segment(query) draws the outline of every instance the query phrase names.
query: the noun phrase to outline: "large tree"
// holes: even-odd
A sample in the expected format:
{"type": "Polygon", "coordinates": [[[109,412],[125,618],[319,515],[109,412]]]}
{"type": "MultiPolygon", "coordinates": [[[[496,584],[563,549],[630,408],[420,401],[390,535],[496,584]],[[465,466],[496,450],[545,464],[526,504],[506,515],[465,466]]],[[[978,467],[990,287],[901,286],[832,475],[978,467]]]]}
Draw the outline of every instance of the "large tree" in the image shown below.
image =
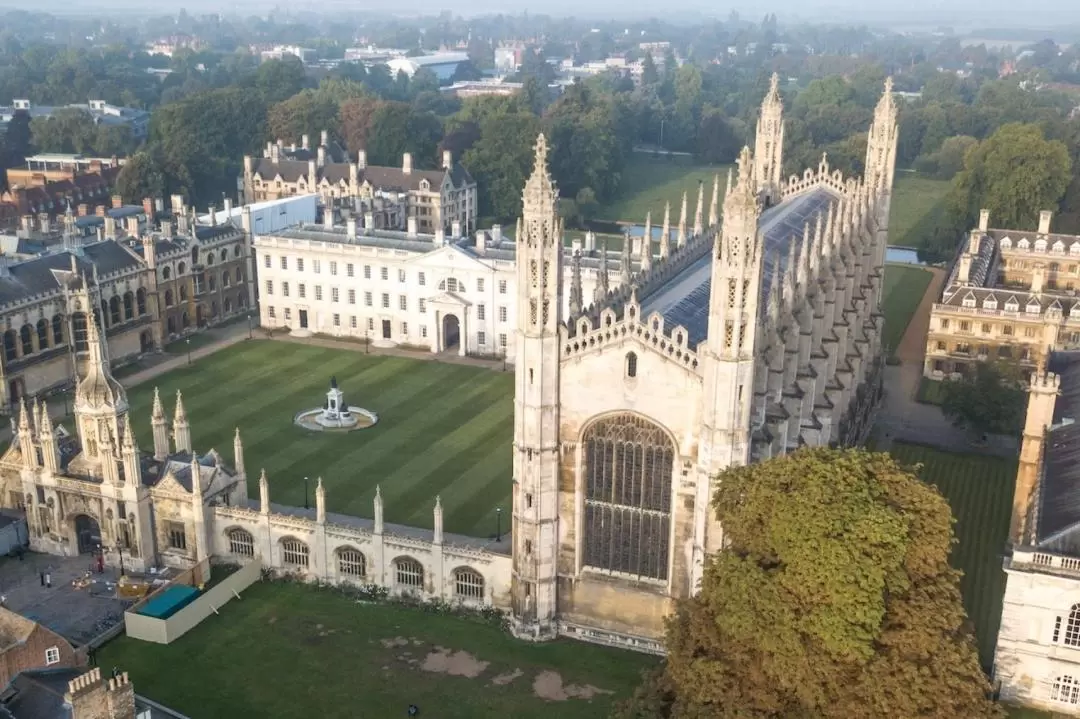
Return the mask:
{"type": "Polygon", "coordinates": [[[978,434],[1020,434],[1026,406],[1026,393],[1017,366],[1004,362],[993,363],[981,362],[974,365],[974,370],[956,380],[946,381],[942,387],[942,410],[957,426],[966,427],[978,434]]]}
{"type": "Polygon", "coordinates": [[[735,719],[846,719],[858,716],[939,719],[968,719],[1003,716],[989,698],[990,686],[979,666],[975,644],[960,600],[959,573],[948,564],[953,537],[950,507],[938,492],[886,454],[818,448],[723,472],[718,478],[713,508],[724,529],[725,549],[706,560],[699,594],[680,603],[666,630],[667,661],[615,715],[622,718],[735,719]]]}
{"type": "Polygon", "coordinates": [[[502,221],[509,221],[520,215],[522,207],[522,190],[533,164],[533,146],[541,128],[539,119],[530,112],[521,111],[512,113],[489,116],[480,123],[480,139],[463,154],[462,162],[477,181],[480,201],[480,215],[502,221]]]}

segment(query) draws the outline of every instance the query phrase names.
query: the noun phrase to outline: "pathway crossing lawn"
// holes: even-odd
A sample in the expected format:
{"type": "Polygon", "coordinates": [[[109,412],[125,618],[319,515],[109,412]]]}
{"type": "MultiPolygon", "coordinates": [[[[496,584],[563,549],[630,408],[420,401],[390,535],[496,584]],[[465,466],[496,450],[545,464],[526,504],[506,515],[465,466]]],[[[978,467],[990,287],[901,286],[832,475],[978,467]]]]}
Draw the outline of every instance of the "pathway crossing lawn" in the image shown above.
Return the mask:
{"type": "Polygon", "coordinates": [[[885,325],[883,343],[888,352],[895,353],[906,330],[922,299],[933,276],[929,271],[913,266],[897,264],[888,264],[885,269],[884,284],[882,296],[882,311],[885,316],[885,325]]]}
{"type": "Polygon", "coordinates": [[[607,716],[614,702],[630,695],[645,669],[656,664],[656,657],[564,640],[539,645],[517,640],[497,627],[471,620],[386,604],[358,603],[333,592],[303,585],[258,583],[172,645],[159,645],[121,637],[99,650],[99,665],[128,671],[137,692],[196,719],[236,719],[240,717],[273,717],[277,719],[340,719],[405,717],[408,704],[417,704],[421,716],[442,719],[588,719],[607,716]],[[542,698],[537,693],[549,696],[583,693],[592,697],[542,698]]]}
{"type": "Polygon", "coordinates": [[[706,182],[703,213],[706,222],[714,179],[719,173],[721,184],[720,191],[723,195],[728,170],[727,166],[692,165],[684,160],[657,158],[636,152],[624,167],[619,199],[611,203],[599,207],[594,219],[612,221],[622,221],[644,224],[646,213],[651,211],[653,227],[661,227],[666,202],[671,202],[671,221],[673,229],[678,223],[683,192],[688,194],[688,225],[692,226],[695,212],[699,182],[706,182]]]}
{"type": "Polygon", "coordinates": [[[965,572],[960,584],[966,610],[974,625],[978,641],[981,661],[985,670],[991,666],[999,625],[1006,576],[1002,570],[1002,558],[1008,531],[1017,462],[994,457],[949,453],[918,445],[895,442],[890,452],[899,461],[905,464],[922,463],[921,478],[937,486],[949,502],[956,520],[955,531],[958,541],[952,553],[953,565],[965,572]]]}
{"type": "Polygon", "coordinates": [[[153,385],[159,386],[170,420],[177,390],[182,390],[196,451],[203,452],[215,447],[231,464],[234,430],[240,428],[251,497],[258,498],[257,477],[261,467],[268,472],[271,501],[296,506],[304,505],[305,476],[309,477],[309,500],[313,505],[316,477],[323,477],[329,511],[371,517],[376,484],[381,486],[386,521],[431,528],[434,496],[441,495],[446,531],[484,537],[496,533],[496,507],[509,517],[512,471],[513,373],[433,361],[384,356],[277,341],[251,340],[230,347],[129,391],[134,423],[141,448],[153,447],[150,420],[153,385]],[[344,434],[306,432],[292,424],[295,412],[323,405],[331,376],[336,376],[348,402],[376,412],[380,421],[371,428],[344,434]]]}

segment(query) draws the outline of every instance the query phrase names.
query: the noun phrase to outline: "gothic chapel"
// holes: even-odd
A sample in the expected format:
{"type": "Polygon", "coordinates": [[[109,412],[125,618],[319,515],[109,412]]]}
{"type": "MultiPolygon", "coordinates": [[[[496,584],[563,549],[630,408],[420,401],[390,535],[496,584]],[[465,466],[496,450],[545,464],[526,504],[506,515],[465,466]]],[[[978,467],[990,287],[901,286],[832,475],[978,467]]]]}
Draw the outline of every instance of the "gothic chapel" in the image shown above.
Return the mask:
{"type": "Polygon", "coordinates": [[[572,302],[570,316],[562,316],[561,283],[570,281],[570,297],[582,297],[579,260],[564,270],[557,190],[548,172],[546,139],[536,140],[535,168],[524,189],[524,208],[517,234],[518,299],[514,453],[512,608],[514,633],[539,640],[559,634],[656,651],[674,599],[692,594],[699,583],[705,555],[720,549],[724,537],[709,508],[714,478],[721,470],[780,455],[804,445],[856,445],[865,439],[881,389],[883,316],[879,312],[898,127],[891,81],[887,82],[870,127],[864,177],[845,178],[822,158],[819,167],[782,180],[783,107],[775,75],[760,111],[754,153],[744,147],[723,201],[722,220],[703,226],[699,208],[694,231],[673,245],[664,235],[642,243],[637,273],[587,307],[572,302]]]}

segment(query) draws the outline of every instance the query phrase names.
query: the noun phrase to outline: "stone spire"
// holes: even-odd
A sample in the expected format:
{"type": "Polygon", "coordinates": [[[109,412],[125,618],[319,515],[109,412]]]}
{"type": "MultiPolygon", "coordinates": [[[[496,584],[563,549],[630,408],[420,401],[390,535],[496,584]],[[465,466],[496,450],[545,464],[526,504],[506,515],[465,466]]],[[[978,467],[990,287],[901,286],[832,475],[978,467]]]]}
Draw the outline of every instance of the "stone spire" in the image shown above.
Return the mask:
{"type": "Polygon", "coordinates": [[[377,484],[375,496],[373,501],[374,507],[374,533],[379,535],[383,534],[384,528],[384,518],[383,514],[384,510],[380,486],[377,484]]]}
{"type": "Polygon", "coordinates": [[[191,451],[192,447],[191,440],[190,427],[183,404],[181,392],[178,389],[173,424],[173,430],[176,453],[191,451]]]}
{"type": "Polygon", "coordinates": [[[709,211],[708,224],[710,228],[716,226],[719,220],[719,185],[720,181],[719,172],[714,176],[714,180],[709,211]]]}
{"type": "Polygon", "coordinates": [[[321,476],[317,477],[317,485],[315,490],[316,510],[316,522],[319,524],[325,524],[326,520],[326,497],[325,490],[321,476]]]}
{"type": "Polygon", "coordinates": [[[156,386],[154,392],[152,415],[152,423],[154,450],[154,458],[159,461],[165,459],[169,453],[169,441],[167,421],[158,389],[156,386]]]}
{"type": "Polygon", "coordinates": [[[621,254],[621,283],[625,286],[629,286],[632,279],[632,240],[628,229],[624,235],[623,247],[621,254]]]}
{"type": "Polygon", "coordinates": [[[99,435],[99,448],[103,483],[107,485],[119,484],[120,479],[116,456],[116,442],[117,438],[114,434],[110,425],[106,425],[103,433],[99,435]]]}
{"type": "Polygon", "coordinates": [[[685,245],[687,237],[687,221],[688,201],[687,194],[684,190],[682,201],[679,225],[678,224],[677,247],[681,248],[685,245]]]}
{"type": "Polygon", "coordinates": [[[671,209],[669,200],[665,204],[664,220],[662,228],[661,243],[661,255],[666,259],[670,253],[670,235],[671,231],[670,214],[671,209]],[[664,250],[666,245],[667,251],[664,250]]]}
{"type": "Polygon", "coordinates": [[[778,324],[780,314],[781,302],[780,267],[780,256],[778,251],[773,253],[772,260],[772,270],[770,280],[769,298],[768,307],[768,314],[770,322],[774,327],[778,324]]]}
{"type": "Polygon", "coordinates": [[[234,444],[234,471],[239,476],[243,476],[246,474],[245,470],[243,446],[241,439],[239,427],[235,429],[234,444]]]}
{"type": "Polygon", "coordinates": [[[700,236],[703,232],[704,228],[703,226],[704,218],[703,214],[704,210],[704,182],[699,180],[697,201],[694,224],[693,233],[695,237],[700,236]]]}
{"type": "Polygon", "coordinates": [[[875,109],[873,121],[868,134],[864,176],[871,190],[876,194],[880,192],[891,192],[895,167],[898,138],[898,110],[894,99],[893,81],[890,76],[885,82],[883,93],[875,109]]]}
{"type": "Polygon", "coordinates": [[[574,319],[581,314],[583,306],[582,269],[581,268],[581,252],[574,251],[572,257],[571,283],[569,297],[569,311],[570,319],[574,319]]]}
{"type": "Polygon", "coordinates": [[[779,89],[779,76],[774,73],[770,80],[770,87],[766,94],[761,107],[755,133],[754,170],[757,192],[763,195],[767,206],[780,201],[783,144],[784,138],[783,104],[779,89]]]}
{"type": "Polygon", "coordinates": [[[260,501],[260,512],[264,515],[269,514],[270,508],[270,499],[268,481],[265,468],[261,470],[259,481],[260,501]]]}
{"type": "Polygon", "coordinates": [[[609,289],[607,243],[606,237],[602,243],[600,250],[600,259],[597,284],[594,289],[594,304],[599,306],[606,297],[609,289]]]}
{"type": "Polygon", "coordinates": [[[125,414],[124,420],[123,435],[121,442],[121,457],[125,484],[132,486],[139,486],[140,482],[142,469],[137,441],[131,423],[130,414],[125,414]]]}
{"type": "Polygon", "coordinates": [[[652,230],[651,215],[651,211],[647,212],[642,242],[642,255],[649,254],[651,257],[652,230]],[[644,251],[647,246],[648,252],[644,251]]]}
{"type": "Polygon", "coordinates": [[[38,433],[45,469],[54,475],[60,471],[60,456],[59,449],[50,415],[48,410],[47,403],[44,403],[42,418],[38,433]]]}
{"type": "Polygon", "coordinates": [[[34,433],[31,426],[30,413],[26,405],[24,397],[20,397],[20,415],[18,427],[18,439],[23,462],[24,466],[32,467],[37,466],[37,454],[35,448],[34,433]]]}
{"type": "Polygon", "coordinates": [[[439,545],[443,543],[443,510],[440,497],[437,494],[433,511],[433,543],[439,545]]]}
{"type": "Polygon", "coordinates": [[[784,268],[783,285],[783,300],[784,304],[789,310],[794,306],[795,298],[797,257],[796,253],[795,238],[793,237],[789,240],[787,261],[784,268]]]}
{"type": "Polygon", "coordinates": [[[805,222],[803,235],[799,250],[797,281],[801,296],[806,297],[808,293],[810,278],[810,262],[811,244],[812,240],[809,222],[805,222]]]}
{"type": "MultiPolygon", "coordinates": [[[[96,318],[92,310],[85,313],[86,321],[87,345],[84,375],[77,384],[75,395],[76,414],[92,413],[100,417],[103,413],[117,415],[127,409],[126,393],[121,385],[113,377],[110,371],[106,345],[99,332],[96,318]]],[[[83,298],[90,302],[89,293],[83,293],[83,298]]]]}
{"type": "Polygon", "coordinates": [[[643,275],[651,271],[652,265],[651,227],[649,227],[649,232],[643,236],[640,248],[640,270],[643,275]]]}

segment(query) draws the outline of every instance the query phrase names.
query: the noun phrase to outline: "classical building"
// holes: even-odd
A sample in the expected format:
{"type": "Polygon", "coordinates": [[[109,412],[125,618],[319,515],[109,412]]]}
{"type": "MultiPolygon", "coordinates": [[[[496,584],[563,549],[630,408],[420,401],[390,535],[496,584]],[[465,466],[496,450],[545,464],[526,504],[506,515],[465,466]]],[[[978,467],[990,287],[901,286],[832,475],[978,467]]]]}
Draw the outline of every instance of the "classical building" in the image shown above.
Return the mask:
{"type": "Polygon", "coordinates": [[[881,388],[880,301],[898,128],[890,81],[869,130],[865,178],[848,179],[822,165],[785,181],[781,177],[783,130],[782,105],[775,76],[757,124],[756,151],[742,150],[737,178],[724,199],[722,224],[712,225],[660,260],[647,248],[648,262],[617,289],[567,314],[559,297],[566,282],[575,296],[582,297],[579,267],[564,268],[556,189],[547,171],[547,143],[541,135],[536,146],[536,167],[524,190],[524,213],[517,239],[517,303],[514,455],[512,615],[516,635],[540,639],[562,634],[627,646],[659,650],[664,621],[676,598],[692,595],[699,583],[705,556],[722,548],[722,532],[710,507],[714,477],[723,469],[780,455],[804,445],[855,445],[865,438],[881,388]]]}
{"type": "MultiPolygon", "coordinates": [[[[404,153],[401,167],[368,166],[365,151],[360,151],[355,161],[334,162],[325,132],[322,143],[313,154],[303,148],[287,148],[280,142],[268,145],[262,158],[245,156],[241,182],[245,202],[250,203],[309,193],[318,193],[325,207],[346,206],[353,210],[356,200],[371,201],[377,198],[400,203],[406,208],[403,217],[416,217],[418,231],[432,234],[439,228],[448,232],[455,222],[469,234],[477,228],[477,184],[461,164],[455,161],[449,151],[443,153],[441,168],[434,170],[425,170],[414,167],[412,154],[404,153]],[[289,155],[304,158],[291,160],[289,155]]],[[[361,208],[359,215],[369,211],[361,208]]]]}
{"type": "Polygon", "coordinates": [[[1080,502],[1080,397],[1080,352],[1055,352],[1032,374],[1010,529],[1011,551],[1003,562],[1007,579],[993,675],[1004,700],[1073,716],[1080,716],[1080,502]]]}
{"type": "Polygon", "coordinates": [[[933,305],[928,333],[924,375],[936,379],[960,376],[976,361],[1005,360],[1019,364],[1027,375],[1046,359],[1049,350],[1080,348],[1080,299],[1076,296],[1080,281],[1080,237],[1051,232],[1052,213],[1042,211],[1037,231],[990,229],[988,210],[980,213],[979,227],[972,230],[945,284],[940,301],[933,305]]]}

